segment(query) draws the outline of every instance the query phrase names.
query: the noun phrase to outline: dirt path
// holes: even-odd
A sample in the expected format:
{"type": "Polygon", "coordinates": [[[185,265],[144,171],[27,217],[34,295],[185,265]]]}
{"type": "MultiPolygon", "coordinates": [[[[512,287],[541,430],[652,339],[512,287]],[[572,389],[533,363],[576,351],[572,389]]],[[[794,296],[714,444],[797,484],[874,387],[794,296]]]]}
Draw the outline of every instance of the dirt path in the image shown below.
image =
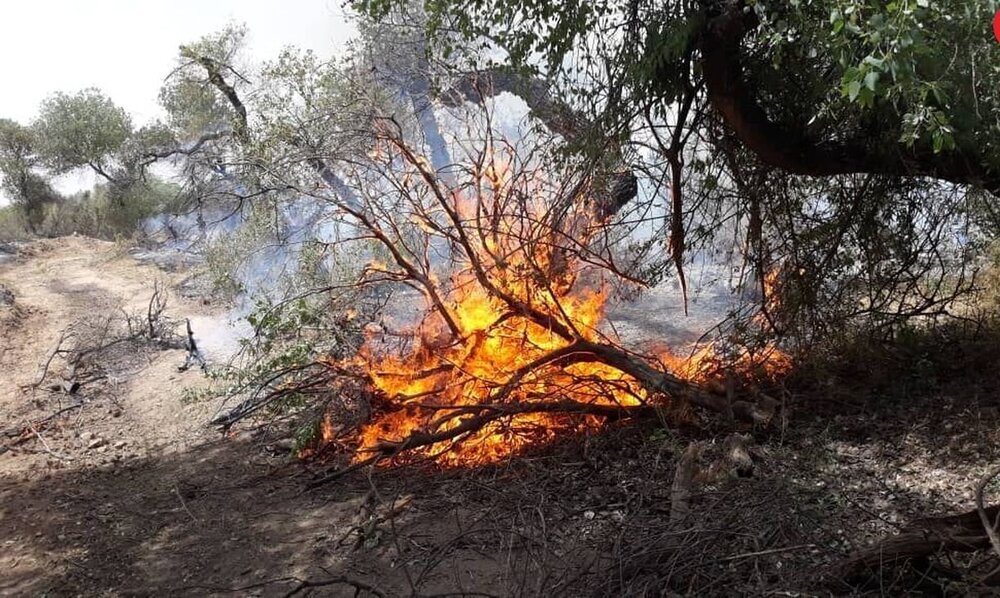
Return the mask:
{"type": "MultiPolygon", "coordinates": [[[[83,405],[38,428],[39,437],[19,438],[0,458],[0,594],[13,595],[143,592],[179,587],[192,578],[226,585],[261,571],[260,550],[266,543],[252,533],[243,517],[255,511],[244,503],[268,504],[260,495],[268,492],[268,483],[253,483],[244,491],[233,487],[268,472],[288,457],[251,459],[261,451],[225,439],[205,425],[217,406],[214,402],[184,402],[185,389],[197,389],[207,383],[199,370],[176,371],[185,354],[180,350],[154,351],[123,378],[105,385],[100,397],[92,397],[85,386],[77,397],[29,387],[63,329],[79,318],[96,312],[145,308],[156,282],[173,288],[187,273],[170,273],[136,262],[113,244],[82,238],[66,238],[33,243],[15,260],[0,266],[0,282],[14,293],[16,309],[0,311],[0,430],[39,420],[82,399],[83,405]]],[[[175,318],[218,319],[222,311],[172,293],[166,314],[175,318]]],[[[295,485],[277,484],[291,493],[295,485]]]]}
{"type": "MultiPolygon", "coordinates": [[[[0,284],[14,293],[15,307],[0,307],[0,430],[21,429],[81,400],[83,405],[14,438],[0,436],[0,595],[144,596],[228,594],[282,596],[300,579],[321,579],[338,570],[400,592],[409,583],[397,567],[399,547],[381,540],[387,522],[371,523],[373,509],[399,497],[392,493],[376,500],[371,484],[357,479],[313,493],[302,493],[310,472],[290,456],[287,446],[273,447],[251,432],[224,437],[207,425],[219,401],[185,401],[187,391],[209,384],[198,368],[178,373],[184,350],[150,351],[129,371],[94,394],[85,384],[78,397],[29,387],[65,327],[84,315],[119,309],[145,309],[156,282],[173,291],[189,272],[168,272],[137,262],[114,244],[78,237],[33,242],[17,259],[0,264],[0,284]],[[362,551],[354,538],[366,529],[362,544],[377,540],[362,551]]],[[[190,318],[204,330],[222,326],[224,310],[171,292],[166,315],[178,320],[190,318]]],[[[423,539],[456,532],[454,522],[441,523],[439,511],[409,506],[405,524],[423,539]]],[[[355,595],[352,585],[336,584],[317,591],[322,595],[355,595]]],[[[428,504],[449,504],[432,488],[428,504]]],[[[434,587],[436,574],[424,576],[423,585],[434,587]]],[[[466,571],[479,571],[483,564],[473,562],[466,571]]],[[[441,587],[454,586],[449,574],[441,587]]],[[[410,487],[426,486],[419,478],[410,487]]]]}
{"type": "MultiPolygon", "coordinates": [[[[19,259],[0,268],[0,282],[14,293],[18,314],[7,314],[5,325],[0,323],[0,371],[5,372],[0,389],[0,411],[3,428],[39,418],[75,402],[75,398],[30,388],[48,354],[68,325],[88,315],[145,309],[156,283],[172,288],[185,273],[169,273],[136,262],[113,244],[85,238],[71,237],[36,242],[19,259]]],[[[184,405],[178,400],[184,387],[195,388],[205,383],[198,370],[179,373],[175,367],[185,359],[183,350],[153,351],[135,370],[104,387],[112,395],[94,403],[87,402],[87,388],[81,394],[85,403],[67,425],[51,426],[42,436],[59,444],[71,461],[105,465],[117,460],[140,457],[183,448],[206,438],[205,417],[213,404],[184,405]],[[73,446],[72,436],[84,432],[105,439],[109,445],[100,453],[73,446]]],[[[71,462],[45,453],[21,453],[0,466],[0,475],[32,474],[61,469],[71,462]]],[[[198,302],[172,294],[169,299],[167,314],[175,318],[220,315],[198,302]]]]}

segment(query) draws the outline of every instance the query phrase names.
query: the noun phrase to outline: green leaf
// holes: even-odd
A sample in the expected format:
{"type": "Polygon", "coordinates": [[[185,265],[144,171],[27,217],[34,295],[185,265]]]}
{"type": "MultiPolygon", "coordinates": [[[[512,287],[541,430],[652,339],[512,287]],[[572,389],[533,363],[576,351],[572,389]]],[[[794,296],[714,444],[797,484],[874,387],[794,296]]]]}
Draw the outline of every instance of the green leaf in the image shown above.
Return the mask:
{"type": "Polygon", "coordinates": [[[861,81],[856,79],[849,82],[847,86],[847,95],[850,100],[853,101],[856,99],[861,89],[861,81]]]}
{"type": "Polygon", "coordinates": [[[865,87],[873,92],[876,91],[876,86],[879,79],[879,73],[875,71],[869,71],[865,76],[864,81],[865,87]]]}

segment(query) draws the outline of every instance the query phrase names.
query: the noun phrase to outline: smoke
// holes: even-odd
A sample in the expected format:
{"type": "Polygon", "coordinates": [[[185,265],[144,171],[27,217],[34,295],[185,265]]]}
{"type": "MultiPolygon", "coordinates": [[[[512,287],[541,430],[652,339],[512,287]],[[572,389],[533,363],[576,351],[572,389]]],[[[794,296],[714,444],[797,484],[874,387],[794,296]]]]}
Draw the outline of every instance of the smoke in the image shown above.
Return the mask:
{"type": "MultiPolygon", "coordinates": [[[[312,266],[332,272],[340,241],[351,236],[355,229],[331,202],[315,197],[297,194],[266,205],[267,209],[221,204],[203,207],[186,214],[160,214],[142,223],[143,232],[154,242],[154,249],[145,250],[163,259],[190,265],[204,262],[212,248],[230,248],[240,258],[232,260],[226,273],[238,289],[231,309],[223,318],[195,318],[193,322],[199,342],[211,359],[227,360],[237,353],[241,342],[254,334],[245,318],[260,304],[276,304],[317,283],[301,270],[307,250],[318,244],[335,244],[333,253],[312,266]]],[[[747,299],[740,294],[741,279],[728,265],[732,257],[710,247],[689,252],[691,284],[690,314],[685,316],[681,291],[675,279],[669,276],[641,294],[609,304],[608,317],[612,329],[626,341],[659,340],[678,346],[694,342],[747,299]]],[[[609,249],[626,257],[633,246],[653,246],[651,253],[665,259],[665,224],[668,214],[669,197],[656,197],[654,188],[643,184],[629,214],[630,224],[618,224],[612,234],[617,239],[609,249]]],[[[445,136],[455,140],[461,130],[469,134],[468,115],[459,111],[435,110],[422,87],[408,90],[432,165],[440,172],[447,172],[454,156],[445,136]]],[[[506,93],[488,103],[493,116],[491,126],[514,146],[533,143],[528,108],[520,98],[506,93]]],[[[404,327],[414,319],[416,294],[401,292],[386,309],[388,319],[404,327]]],[[[342,177],[326,166],[316,174],[348,206],[360,205],[358,195],[342,177]]],[[[448,246],[433,244],[430,257],[436,268],[450,268],[448,246]]],[[[233,196],[246,195],[246,190],[228,173],[216,173],[233,196]]],[[[358,268],[371,257],[361,247],[350,256],[358,268]]]]}

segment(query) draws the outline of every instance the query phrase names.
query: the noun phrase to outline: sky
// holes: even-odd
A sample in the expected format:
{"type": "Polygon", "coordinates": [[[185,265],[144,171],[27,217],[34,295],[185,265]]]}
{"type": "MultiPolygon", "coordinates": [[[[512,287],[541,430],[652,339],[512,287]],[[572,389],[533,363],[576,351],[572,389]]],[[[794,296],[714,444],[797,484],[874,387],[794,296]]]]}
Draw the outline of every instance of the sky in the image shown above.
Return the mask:
{"type": "MultiPolygon", "coordinates": [[[[161,114],[156,98],[164,78],[174,66],[178,46],[219,30],[231,22],[247,24],[249,56],[256,61],[274,58],[285,45],[314,50],[320,56],[332,55],[342,49],[354,30],[342,6],[341,0],[6,0],[0,11],[0,115],[26,124],[35,118],[40,101],[55,91],[74,92],[87,87],[98,87],[130,113],[137,127],[161,114]]],[[[56,185],[63,191],[86,186],[86,178],[72,177],[56,185]]]]}

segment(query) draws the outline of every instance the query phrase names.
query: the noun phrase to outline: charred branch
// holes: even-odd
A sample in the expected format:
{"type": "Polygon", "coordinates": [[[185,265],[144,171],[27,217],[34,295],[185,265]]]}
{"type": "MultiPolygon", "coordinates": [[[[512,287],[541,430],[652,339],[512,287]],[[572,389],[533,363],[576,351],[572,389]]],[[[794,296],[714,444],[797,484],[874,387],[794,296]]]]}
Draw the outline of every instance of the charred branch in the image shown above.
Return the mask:
{"type": "Polygon", "coordinates": [[[394,458],[407,452],[444,443],[459,443],[465,436],[476,433],[492,423],[528,414],[586,415],[612,420],[660,417],[664,410],[664,406],[649,404],[627,405],[623,404],[589,403],[567,399],[506,403],[509,396],[528,376],[543,375],[539,372],[548,367],[562,368],[579,363],[602,363],[631,376],[651,392],[668,396],[672,401],[683,402],[717,413],[725,413],[732,408],[739,421],[754,424],[765,424],[770,420],[773,406],[767,397],[761,397],[757,404],[741,400],[731,407],[727,397],[678,378],[669,372],[661,371],[617,347],[579,340],[563,348],[550,352],[514,373],[492,396],[489,403],[456,406],[412,403],[406,407],[433,413],[443,413],[424,428],[398,440],[383,440],[366,451],[367,456],[346,469],[334,472],[309,484],[311,488],[321,486],[361,467],[394,458]]]}
{"type": "Polygon", "coordinates": [[[197,345],[191,325],[190,319],[186,319],[186,345],[187,353],[184,363],[178,367],[178,371],[185,371],[196,363],[203,371],[207,369],[207,363],[197,345]]]}

